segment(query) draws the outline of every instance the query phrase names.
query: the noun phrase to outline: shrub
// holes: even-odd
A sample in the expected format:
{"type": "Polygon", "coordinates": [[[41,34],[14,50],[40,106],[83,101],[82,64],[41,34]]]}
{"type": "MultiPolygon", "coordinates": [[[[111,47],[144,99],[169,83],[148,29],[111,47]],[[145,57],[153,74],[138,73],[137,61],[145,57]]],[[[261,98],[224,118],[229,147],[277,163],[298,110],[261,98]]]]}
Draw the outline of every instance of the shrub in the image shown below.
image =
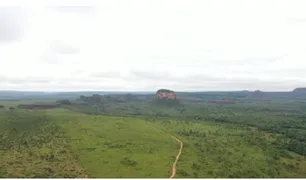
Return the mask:
{"type": "Polygon", "coordinates": [[[120,161],[122,164],[129,166],[136,166],[138,164],[137,161],[132,160],[126,157],[124,159],[120,161]]]}

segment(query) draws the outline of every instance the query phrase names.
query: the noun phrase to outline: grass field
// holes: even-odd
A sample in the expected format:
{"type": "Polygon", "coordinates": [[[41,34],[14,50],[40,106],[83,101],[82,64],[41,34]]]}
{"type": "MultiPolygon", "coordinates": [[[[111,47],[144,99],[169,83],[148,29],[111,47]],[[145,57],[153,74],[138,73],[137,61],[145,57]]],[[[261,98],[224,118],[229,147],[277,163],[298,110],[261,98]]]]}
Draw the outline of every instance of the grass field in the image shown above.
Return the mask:
{"type": "Polygon", "coordinates": [[[182,140],[184,144],[183,151],[177,165],[177,172],[176,177],[287,177],[306,177],[306,161],[305,157],[276,147],[273,143],[277,140],[279,135],[265,133],[254,128],[240,126],[223,123],[213,123],[191,120],[178,120],[171,118],[156,119],[152,118],[139,118],[93,115],[87,115],[63,109],[42,110],[38,111],[32,110],[0,110],[0,144],[1,150],[0,173],[2,177],[124,177],[169,177],[171,173],[171,167],[180,145],[169,136],[166,132],[182,140]]]}
{"type": "Polygon", "coordinates": [[[1,133],[2,137],[1,146],[1,155],[3,159],[0,164],[2,176],[7,177],[115,177],[169,177],[171,165],[177,152],[177,144],[170,136],[147,125],[145,121],[131,118],[121,118],[85,115],[61,109],[56,110],[40,111],[39,112],[19,110],[1,112],[1,133]],[[14,117],[16,122],[7,122],[9,117],[14,117]],[[42,117],[50,119],[42,123],[40,121],[42,117]],[[10,129],[18,128],[15,134],[11,133],[10,129]],[[30,142],[26,145],[22,145],[23,141],[30,142]],[[44,136],[49,140],[43,141],[44,136]],[[22,136],[26,133],[26,139],[22,136]]]}
{"type": "Polygon", "coordinates": [[[147,125],[145,121],[140,119],[116,117],[101,116],[85,115],[64,110],[51,110],[46,113],[55,118],[60,127],[65,131],[70,143],[73,148],[75,153],[79,155],[80,162],[85,168],[89,177],[168,177],[170,174],[169,170],[177,152],[177,145],[175,141],[165,133],[156,130],[147,125]]]}

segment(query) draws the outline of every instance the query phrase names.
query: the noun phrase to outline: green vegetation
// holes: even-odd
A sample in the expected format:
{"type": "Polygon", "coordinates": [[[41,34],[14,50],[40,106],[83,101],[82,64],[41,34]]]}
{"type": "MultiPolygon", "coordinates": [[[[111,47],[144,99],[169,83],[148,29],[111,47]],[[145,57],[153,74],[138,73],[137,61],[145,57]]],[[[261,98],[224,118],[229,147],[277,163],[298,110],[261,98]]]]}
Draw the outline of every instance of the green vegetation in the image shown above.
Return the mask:
{"type": "Polygon", "coordinates": [[[276,138],[272,135],[259,131],[254,128],[244,128],[226,124],[207,123],[199,121],[187,121],[167,120],[165,121],[153,121],[155,124],[179,138],[184,142],[184,146],[183,153],[179,162],[177,172],[179,177],[189,178],[194,177],[208,177],[212,178],[219,177],[229,178],[236,177],[255,177],[259,178],[276,177],[305,177],[306,162],[304,157],[290,152],[278,149],[273,143],[276,138]]]}
{"type": "MultiPolygon", "coordinates": [[[[240,103],[227,105],[217,104],[209,104],[204,102],[200,103],[186,103],[179,106],[175,106],[171,103],[150,103],[131,101],[123,104],[110,102],[105,101],[101,103],[92,101],[90,106],[86,105],[70,106],[65,108],[91,114],[126,115],[135,116],[137,115],[153,117],[175,117],[179,119],[189,120],[194,119],[218,123],[228,123],[235,124],[238,126],[248,126],[255,127],[262,131],[269,133],[281,134],[282,135],[277,143],[280,148],[284,148],[302,155],[305,155],[306,151],[306,109],[305,102],[281,100],[275,99],[268,101],[258,101],[242,102],[246,99],[239,99],[240,103]]],[[[158,99],[154,99],[153,102],[158,102],[158,99]]]]}
{"type": "Polygon", "coordinates": [[[184,143],[183,151],[177,165],[177,178],[213,178],[218,177],[229,178],[254,177],[259,178],[286,177],[299,178],[306,177],[306,102],[302,99],[292,99],[282,96],[282,93],[265,95],[259,99],[249,99],[250,92],[241,92],[177,93],[181,103],[178,107],[170,104],[155,104],[155,95],[138,95],[132,94],[80,96],[77,100],[65,99],[54,101],[4,101],[0,102],[5,107],[0,109],[0,177],[39,177],[43,178],[56,177],[101,177],[106,178],[117,177],[135,178],[139,177],[154,178],[170,176],[172,164],[180,146],[171,136],[175,136],[184,143]],[[237,104],[209,104],[208,100],[228,100],[229,98],[237,104]],[[195,102],[187,100],[188,98],[200,100],[195,102]]]}
{"type": "Polygon", "coordinates": [[[168,107],[175,107],[180,106],[180,104],[178,100],[174,99],[156,99],[152,101],[153,106],[154,105],[168,107]]]}
{"type": "Polygon", "coordinates": [[[174,91],[166,89],[160,89],[155,93],[165,92],[170,93],[174,93],[174,91]]]}
{"type": "Polygon", "coordinates": [[[60,100],[56,101],[56,103],[66,105],[70,105],[73,103],[69,100],[65,99],[64,100],[60,100]]]}
{"type": "Polygon", "coordinates": [[[144,120],[136,118],[115,117],[103,116],[86,115],[63,110],[59,110],[55,111],[51,110],[46,113],[55,119],[57,123],[65,130],[67,138],[75,152],[79,156],[80,162],[84,167],[89,177],[165,177],[169,176],[170,167],[177,150],[176,142],[172,140],[169,136],[156,130],[151,128],[144,120]]]}
{"type": "Polygon", "coordinates": [[[37,177],[41,178],[54,177],[81,177],[85,175],[83,170],[72,153],[71,153],[69,144],[65,141],[64,134],[49,116],[46,116],[43,112],[18,110],[14,111],[9,110],[5,111],[0,111],[0,150],[1,160],[0,162],[1,176],[10,178],[17,177],[27,177],[32,178],[37,177]]]}

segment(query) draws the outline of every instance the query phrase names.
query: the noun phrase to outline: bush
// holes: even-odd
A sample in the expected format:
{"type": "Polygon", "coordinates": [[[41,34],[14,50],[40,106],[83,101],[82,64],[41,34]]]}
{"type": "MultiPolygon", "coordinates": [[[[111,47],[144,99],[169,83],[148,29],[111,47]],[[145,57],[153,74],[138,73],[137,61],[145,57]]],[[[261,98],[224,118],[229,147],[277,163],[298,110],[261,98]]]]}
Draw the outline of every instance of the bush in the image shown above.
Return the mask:
{"type": "Polygon", "coordinates": [[[138,164],[137,161],[132,160],[126,157],[124,159],[120,161],[122,164],[129,166],[136,166],[138,164]]]}
{"type": "Polygon", "coordinates": [[[201,167],[199,164],[193,163],[191,167],[193,168],[191,169],[199,170],[201,167]]]}
{"type": "Polygon", "coordinates": [[[182,175],[184,177],[190,176],[188,175],[190,174],[185,171],[181,169],[177,171],[177,174],[182,175]]]}

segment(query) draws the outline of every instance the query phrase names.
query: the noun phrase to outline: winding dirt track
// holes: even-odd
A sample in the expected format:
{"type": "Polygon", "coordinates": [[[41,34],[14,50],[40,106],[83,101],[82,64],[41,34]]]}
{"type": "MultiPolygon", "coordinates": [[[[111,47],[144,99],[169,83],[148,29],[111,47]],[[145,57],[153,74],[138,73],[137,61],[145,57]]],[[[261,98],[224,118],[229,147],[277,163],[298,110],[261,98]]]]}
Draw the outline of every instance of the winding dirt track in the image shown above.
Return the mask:
{"type": "Polygon", "coordinates": [[[172,173],[170,177],[169,178],[171,179],[175,177],[176,173],[176,165],[182,152],[183,146],[183,142],[177,138],[169,134],[163,130],[155,127],[154,126],[149,124],[150,123],[147,123],[149,126],[155,129],[162,131],[173,138],[174,139],[179,143],[180,143],[180,148],[175,160],[172,166],[172,173]]]}
{"type": "MultiPolygon", "coordinates": [[[[180,148],[175,160],[172,166],[172,173],[170,177],[169,178],[171,179],[175,177],[176,173],[176,165],[182,152],[183,146],[183,142],[177,138],[169,134],[163,130],[157,128],[147,123],[149,126],[155,129],[162,131],[173,138],[174,139],[179,143],[180,143],[180,148]]],[[[88,176],[86,175],[82,178],[88,178],[88,176]]]]}
{"type": "Polygon", "coordinates": [[[182,151],[183,147],[183,142],[181,141],[177,138],[171,135],[170,136],[178,142],[180,143],[180,148],[178,154],[177,154],[175,162],[173,163],[172,170],[172,176],[171,174],[170,178],[171,180],[174,176],[175,178],[176,172],[176,167],[177,161],[178,161],[182,151]]]}

